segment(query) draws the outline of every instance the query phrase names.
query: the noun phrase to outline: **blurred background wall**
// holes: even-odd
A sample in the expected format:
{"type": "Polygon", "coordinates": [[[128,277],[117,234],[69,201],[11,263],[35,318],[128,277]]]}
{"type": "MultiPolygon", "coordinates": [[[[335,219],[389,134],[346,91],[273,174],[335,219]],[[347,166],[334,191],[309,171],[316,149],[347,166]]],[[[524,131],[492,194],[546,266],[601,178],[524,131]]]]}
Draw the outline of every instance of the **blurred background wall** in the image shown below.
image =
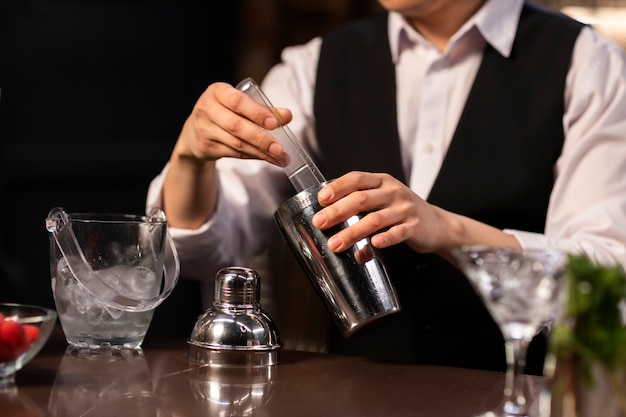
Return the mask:
{"type": "MultiPolygon", "coordinates": [[[[380,9],[375,0],[0,0],[0,291],[0,302],[25,302],[53,307],[48,260],[48,236],[43,223],[50,208],[61,205],[68,211],[143,213],[147,184],[161,169],[193,104],[209,83],[220,80],[234,84],[248,75],[260,80],[286,45],[304,42],[343,23],[380,9]]],[[[272,301],[309,298],[307,315],[313,319],[325,315],[295,263],[280,241],[251,265],[278,284],[267,289],[268,309],[279,316],[292,347],[323,350],[323,345],[312,346],[305,339],[316,332],[305,324],[291,322],[280,313],[284,307],[272,301]]],[[[183,279],[167,302],[156,310],[152,331],[187,336],[202,308],[198,283],[183,279]]],[[[542,4],[557,10],[569,5],[590,7],[587,12],[607,7],[626,6],[626,1],[567,1],[543,0],[542,4]]],[[[325,326],[318,326],[318,334],[324,334],[325,326]]]]}
{"type": "MultiPolygon", "coordinates": [[[[248,75],[261,79],[284,45],[300,41],[364,12],[362,1],[315,1],[231,0],[218,2],[207,0],[0,0],[0,220],[0,302],[19,302],[53,306],[49,267],[48,234],[43,224],[50,208],[61,206],[68,212],[112,212],[143,213],[147,187],[150,181],[163,167],[185,119],[199,95],[213,81],[225,81],[233,84],[248,75]]],[[[198,283],[182,279],[172,295],[156,312],[151,331],[188,335],[202,308],[198,283]]]]}
{"type": "MultiPolygon", "coordinates": [[[[0,301],[23,302],[53,306],[48,258],[48,238],[44,220],[51,207],[62,206],[69,212],[111,212],[144,213],[147,186],[166,161],[182,124],[197,98],[211,81],[232,79],[240,5],[238,1],[215,2],[201,0],[0,0],[0,198],[0,301]]],[[[182,281],[171,301],[175,315],[195,319],[199,305],[197,284],[182,281]]],[[[155,327],[169,328],[171,313],[155,316],[155,327]]]]}

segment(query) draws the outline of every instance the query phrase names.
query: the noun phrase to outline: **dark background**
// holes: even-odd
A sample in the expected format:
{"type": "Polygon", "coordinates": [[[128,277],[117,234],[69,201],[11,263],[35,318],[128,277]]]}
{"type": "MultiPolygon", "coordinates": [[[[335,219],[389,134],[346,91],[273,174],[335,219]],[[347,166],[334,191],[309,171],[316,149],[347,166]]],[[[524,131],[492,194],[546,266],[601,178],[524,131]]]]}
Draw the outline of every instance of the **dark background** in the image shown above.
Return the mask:
{"type": "MultiPolygon", "coordinates": [[[[29,303],[53,307],[48,252],[48,233],[45,228],[45,218],[52,207],[61,206],[68,212],[109,212],[144,213],[147,186],[167,160],[182,124],[197,98],[210,82],[217,80],[233,82],[236,23],[239,1],[160,0],[152,1],[128,0],[2,0],[0,7],[0,199],[0,301],[29,303]]],[[[182,280],[169,305],[179,313],[195,320],[200,304],[197,284],[182,280]]],[[[177,331],[168,324],[171,315],[166,310],[155,316],[154,326],[166,332],[177,331]]]]}
{"type": "MultiPolygon", "coordinates": [[[[70,212],[144,213],[148,183],[163,168],[184,121],[196,100],[209,83],[220,80],[234,84],[248,74],[260,79],[285,45],[302,42],[349,19],[366,13],[366,2],[357,0],[343,2],[244,0],[213,1],[207,0],[0,0],[0,277],[0,302],[18,302],[54,307],[50,282],[48,233],[45,228],[45,219],[50,209],[59,206],[70,212]]],[[[167,301],[157,310],[150,331],[188,336],[201,308],[199,284],[183,278],[167,301]]]]}

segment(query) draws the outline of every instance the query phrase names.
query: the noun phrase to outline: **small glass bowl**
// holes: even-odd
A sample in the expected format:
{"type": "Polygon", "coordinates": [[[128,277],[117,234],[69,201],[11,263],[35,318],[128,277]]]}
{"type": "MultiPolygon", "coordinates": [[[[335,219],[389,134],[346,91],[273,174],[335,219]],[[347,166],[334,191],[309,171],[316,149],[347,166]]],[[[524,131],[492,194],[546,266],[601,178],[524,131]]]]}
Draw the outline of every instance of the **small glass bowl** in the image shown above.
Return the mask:
{"type": "Polygon", "coordinates": [[[31,305],[11,304],[0,304],[0,389],[15,385],[15,374],[39,352],[48,339],[56,323],[57,313],[53,310],[46,308],[31,305]]]}

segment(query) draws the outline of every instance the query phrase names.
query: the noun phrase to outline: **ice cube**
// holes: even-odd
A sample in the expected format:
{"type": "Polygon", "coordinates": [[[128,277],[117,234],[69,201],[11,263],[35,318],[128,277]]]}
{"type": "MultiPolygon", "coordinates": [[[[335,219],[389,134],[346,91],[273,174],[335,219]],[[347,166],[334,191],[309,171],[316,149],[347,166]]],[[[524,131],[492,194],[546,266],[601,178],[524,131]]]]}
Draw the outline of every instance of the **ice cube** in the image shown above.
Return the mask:
{"type": "Polygon", "coordinates": [[[142,299],[150,298],[158,295],[160,285],[153,271],[143,266],[137,266],[117,265],[110,268],[97,271],[98,277],[109,286],[118,292],[133,298],[142,299]]]}

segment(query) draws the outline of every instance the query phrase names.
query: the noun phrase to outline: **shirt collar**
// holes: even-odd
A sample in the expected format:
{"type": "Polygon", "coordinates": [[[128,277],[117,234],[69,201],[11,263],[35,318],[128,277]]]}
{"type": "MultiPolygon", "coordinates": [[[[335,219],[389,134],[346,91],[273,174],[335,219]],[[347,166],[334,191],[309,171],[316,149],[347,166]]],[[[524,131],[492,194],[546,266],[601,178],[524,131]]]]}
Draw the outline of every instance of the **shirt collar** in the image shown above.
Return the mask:
{"type": "MultiPolygon", "coordinates": [[[[455,33],[451,39],[451,44],[462,37],[475,27],[484,40],[505,57],[509,56],[513,45],[524,0],[487,0],[478,12],[455,33]]],[[[388,33],[393,62],[397,62],[400,53],[413,42],[425,42],[424,38],[411,27],[398,12],[390,12],[388,20],[388,33]]]]}

